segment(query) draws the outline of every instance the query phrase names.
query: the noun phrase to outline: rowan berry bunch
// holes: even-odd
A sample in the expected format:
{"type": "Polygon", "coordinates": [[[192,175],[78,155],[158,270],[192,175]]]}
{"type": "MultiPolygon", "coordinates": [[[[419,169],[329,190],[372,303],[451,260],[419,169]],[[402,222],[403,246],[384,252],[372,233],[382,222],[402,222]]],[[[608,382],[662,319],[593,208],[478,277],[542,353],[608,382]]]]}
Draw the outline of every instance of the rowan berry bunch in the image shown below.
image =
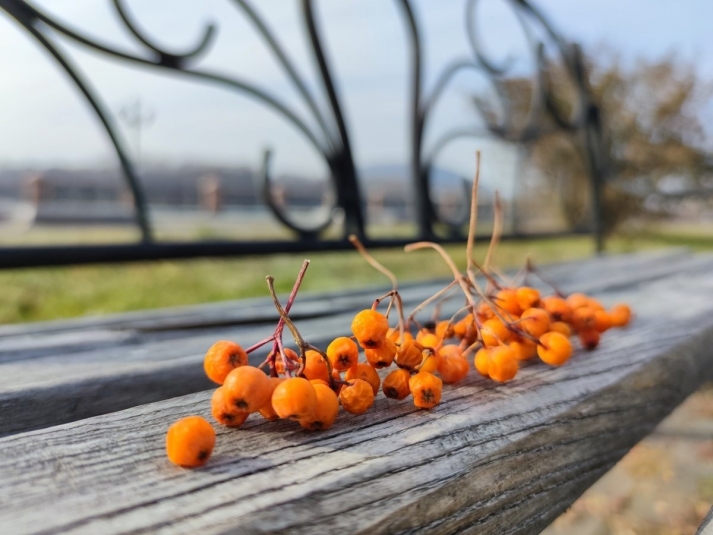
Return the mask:
{"type": "MultiPolygon", "coordinates": [[[[370,255],[355,236],[349,238],[366,261],[392,280],[392,290],[374,300],[371,307],[357,313],[351,321],[351,332],[336,336],[324,351],[306,341],[288,315],[310,262],[305,260],[284,308],[276,296],[273,277],[267,277],[268,288],[280,318],[272,335],[245,349],[231,341],[217,341],[205,354],[204,368],[208,378],[220,385],[211,398],[211,412],[217,422],[228,427],[241,427],[253,412],[268,421],[292,420],[309,431],[323,431],[333,426],[341,410],[357,415],[368,412],[380,390],[386,398],[401,401],[409,398],[417,408],[431,409],[440,403],[444,386],[461,382],[470,372],[470,358],[479,374],[501,384],[514,379],[522,362],[538,358],[550,366],[561,366],[571,358],[574,348],[571,339],[576,337],[583,348],[591,351],[598,345],[602,334],[613,327],[623,327],[630,321],[631,311],[624,303],[607,310],[597,299],[581,293],[563,294],[529,262],[512,280],[491,266],[502,228],[502,209],[496,193],[494,232],[482,266],[473,257],[480,160],[478,153],[471,205],[471,217],[466,250],[466,270],[462,273],[444,249],[434,242],[418,242],[405,247],[406,252],[424,248],[434,249],[441,255],[453,274],[453,281],[420,304],[406,318],[396,276],[370,255]],[[465,298],[464,306],[451,317],[440,317],[443,302],[454,297],[454,290],[465,298]],[[271,343],[271,348],[261,365],[251,366],[247,355],[271,343]],[[529,282],[534,277],[553,291],[545,296],[529,282]],[[430,320],[421,324],[416,318],[429,306],[434,307],[430,320]],[[282,335],[285,327],[291,332],[295,349],[285,346],[282,335]],[[388,319],[395,310],[396,322],[388,319]],[[378,310],[386,303],[386,311],[378,310]]],[[[215,443],[215,430],[205,419],[192,415],[171,425],[166,441],[168,458],[177,465],[192,467],[206,463],[215,443]]]]}

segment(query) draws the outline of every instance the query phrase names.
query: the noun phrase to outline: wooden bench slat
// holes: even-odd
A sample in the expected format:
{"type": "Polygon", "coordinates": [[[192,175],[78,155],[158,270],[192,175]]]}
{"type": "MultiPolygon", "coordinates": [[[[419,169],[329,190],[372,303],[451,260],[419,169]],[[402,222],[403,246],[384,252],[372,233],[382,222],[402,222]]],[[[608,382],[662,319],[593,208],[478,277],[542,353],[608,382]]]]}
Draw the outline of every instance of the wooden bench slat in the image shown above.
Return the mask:
{"type": "MultiPolygon", "coordinates": [[[[205,350],[218,338],[257,340],[272,333],[274,316],[269,324],[252,324],[218,328],[148,334],[123,331],[69,331],[15,338],[0,339],[0,436],[75,420],[202,390],[212,386],[203,373],[201,363],[205,350]],[[65,345],[48,343],[47,339],[62,340],[65,345]]],[[[633,257],[600,259],[583,264],[580,271],[573,265],[549,267],[549,272],[560,281],[565,291],[573,291],[581,288],[591,292],[598,287],[600,291],[685,270],[689,272],[713,267],[713,257],[685,255],[678,252],[670,255],[642,255],[639,265],[633,257]],[[628,265],[629,269],[623,273],[611,267],[612,263],[616,266],[628,265]]],[[[334,337],[348,328],[355,307],[350,311],[299,321],[303,334],[318,345],[325,345],[334,337]]],[[[439,283],[410,287],[403,294],[407,305],[415,304],[443,285],[439,283]]],[[[356,299],[360,308],[373,298],[373,294],[356,299]]],[[[448,313],[461,305],[455,299],[443,310],[448,313]]],[[[256,354],[253,360],[257,363],[264,355],[256,354]]],[[[333,296],[335,302],[341,297],[333,296]]]]}
{"type": "Polygon", "coordinates": [[[165,458],[164,433],[174,419],[190,414],[209,416],[209,391],[68,424],[0,439],[0,532],[11,527],[13,533],[59,532],[68,533],[216,533],[239,529],[241,533],[273,533],[284,529],[296,533],[361,532],[365,533],[408,532],[421,528],[433,533],[537,533],[713,372],[709,348],[713,342],[713,274],[685,272],[625,289],[609,289],[602,297],[630,302],[639,316],[628,329],[609,332],[595,353],[579,353],[562,368],[550,368],[540,363],[525,366],[510,385],[494,385],[471,372],[464,385],[445,389],[443,403],[431,411],[418,411],[408,402],[397,403],[379,396],[373,410],[362,416],[342,415],[333,429],[320,434],[304,432],[289,422],[268,423],[252,416],[243,430],[220,429],[215,453],[207,467],[192,471],[172,467],[165,458]]]}

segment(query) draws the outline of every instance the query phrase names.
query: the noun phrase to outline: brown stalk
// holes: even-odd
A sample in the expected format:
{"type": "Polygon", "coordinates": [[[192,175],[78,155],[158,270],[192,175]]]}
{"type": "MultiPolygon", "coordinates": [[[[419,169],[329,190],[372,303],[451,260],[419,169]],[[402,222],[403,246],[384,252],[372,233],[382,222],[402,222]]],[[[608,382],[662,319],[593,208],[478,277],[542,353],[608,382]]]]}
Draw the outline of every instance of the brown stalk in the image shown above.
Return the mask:
{"type": "Polygon", "coordinates": [[[366,249],[357,236],[352,234],[348,239],[367,262],[373,267],[389,278],[392,284],[392,290],[395,291],[398,289],[398,282],[396,276],[391,271],[376,260],[371,255],[366,249]]]}

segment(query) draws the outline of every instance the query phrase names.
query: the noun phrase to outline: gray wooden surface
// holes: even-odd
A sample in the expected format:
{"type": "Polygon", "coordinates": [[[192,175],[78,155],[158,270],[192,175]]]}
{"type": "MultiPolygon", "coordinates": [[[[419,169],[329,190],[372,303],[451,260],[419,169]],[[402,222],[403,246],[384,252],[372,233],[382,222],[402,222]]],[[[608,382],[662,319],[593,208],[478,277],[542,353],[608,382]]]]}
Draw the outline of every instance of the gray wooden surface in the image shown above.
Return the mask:
{"type": "MultiPolygon", "coordinates": [[[[270,334],[277,317],[270,299],[250,300],[75,320],[0,327],[0,436],[67,422],[206,389],[211,387],[200,366],[205,351],[217,339],[228,338],[247,345],[270,334]]],[[[711,258],[694,256],[683,249],[590,259],[585,262],[568,263],[547,267],[546,272],[567,291],[590,291],[612,289],[659,278],[681,270],[694,270],[711,265],[711,258]]],[[[315,343],[324,345],[335,336],[346,333],[354,311],[368,306],[384,287],[363,291],[301,296],[292,313],[306,336],[315,343]]],[[[419,302],[443,285],[443,281],[424,285],[404,285],[403,296],[407,306],[419,302]]],[[[458,301],[453,301],[445,311],[461,306],[458,301]]],[[[265,354],[257,353],[253,359],[260,360],[265,354]]]]}
{"type": "Polygon", "coordinates": [[[629,260],[627,268],[616,266],[616,259],[600,260],[596,266],[565,267],[571,285],[594,292],[606,303],[629,301],[638,314],[630,328],[609,332],[595,353],[578,352],[564,367],[553,369],[538,362],[524,367],[512,383],[496,386],[471,371],[463,386],[445,388],[442,404],[431,411],[418,411],[408,402],[395,402],[379,395],[373,410],[360,416],[342,414],[333,429],[320,434],[307,433],[289,422],[268,423],[254,416],[239,430],[219,429],[216,450],[206,468],[190,471],[171,466],[164,456],[164,432],[175,419],[192,413],[209,417],[209,392],[202,392],[40,430],[0,438],[0,533],[272,533],[287,530],[296,533],[406,533],[420,530],[431,533],[537,533],[620,458],[688,394],[713,375],[713,263],[710,257],[677,256],[629,260]],[[610,278],[597,289],[595,281],[610,278]]]}

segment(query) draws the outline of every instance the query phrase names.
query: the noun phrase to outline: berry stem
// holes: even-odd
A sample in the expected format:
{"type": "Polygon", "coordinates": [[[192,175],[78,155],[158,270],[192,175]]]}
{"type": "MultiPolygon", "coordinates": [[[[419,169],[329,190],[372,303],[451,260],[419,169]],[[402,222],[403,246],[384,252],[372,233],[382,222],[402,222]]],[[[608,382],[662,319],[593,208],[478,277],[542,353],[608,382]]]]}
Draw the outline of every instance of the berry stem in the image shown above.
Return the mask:
{"type": "Polygon", "coordinates": [[[478,195],[478,191],[480,175],[480,168],[481,154],[478,149],[476,152],[476,166],[475,175],[472,188],[471,197],[469,228],[466,250],[467,271],[470,272],[473,264],[473,247],[475,239],[477,221],[478,203],[477,205],[478,195]]]}
{"type": "Polygon", "coordinates": [[[274,334],[260,341],[246,349],[245,350],[246,353],[249,354],[270,342],[275,340],[276,333],[272,333],[274,334]]]}
{"type": "Polygon", "coordinates": [[[503,221],[503,212],[502,205],[498,191],[495,192],[494,215],[494,225],[491,240],[483,265],[483,269],[487,270],[497,248],[502,233],[503,221]]]}
{"type": "Polygon", "coordinates": [[[447,293],[450,290],[457,284],[457,280],[453,280],[444,288],[440,290],[430,297],[425,300],[421,303],[415,307],[406,320],[407,327],[415,318],[416,314],[435,300],[447,293]]]}
{"type": "Polygon", "coordinates": [[[395,291],[398,289],[398,282],[396,276],[388,269],[371,256],[359,239],[356,235],[352,234],[348,239],[367,262],[373,267],[389,278],[392,284],[392,290],[395,291]]]}
{"type": "Polygon", "coordinates": [[[537,277],[544,283],[551,287],[554,292],[561,298],[565,298],[566,294],[559,290],[548,278],[544,277],[538,269],[537,270],[529,257],[528,257],[525,265],[526,273],[532,273],[537,277]]]}

